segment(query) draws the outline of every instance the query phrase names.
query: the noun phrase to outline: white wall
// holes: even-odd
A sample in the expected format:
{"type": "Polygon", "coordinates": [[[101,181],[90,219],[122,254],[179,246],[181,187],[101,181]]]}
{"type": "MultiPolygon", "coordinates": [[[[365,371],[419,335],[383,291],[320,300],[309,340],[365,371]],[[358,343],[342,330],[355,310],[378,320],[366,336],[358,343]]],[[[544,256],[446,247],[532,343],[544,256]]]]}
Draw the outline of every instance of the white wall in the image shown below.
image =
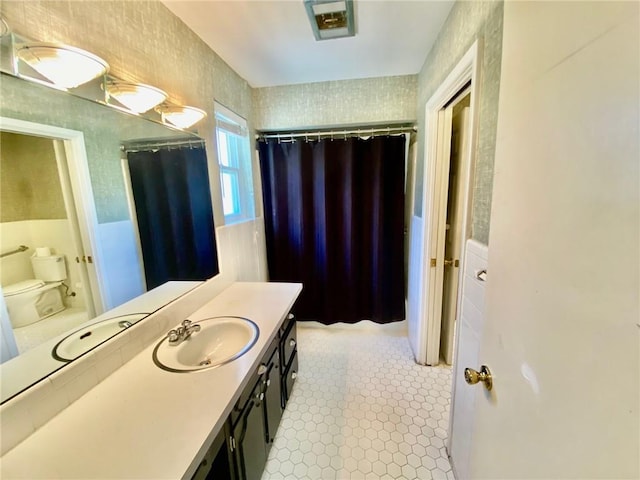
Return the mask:
{"type": "Polygon", "coordinates": [[[264,217],[259,217],[253,220],[235,224],[223,226],[216,229],[219,260],[221,272],[233,278],[237,281],[266,281],[268,274],[267,270],[264,225],[264,217]]]}
{"type": "Polygon", "coordinates": [[[4,299],[2,296],[2,289],[0,286],[0,363],[3,363],[19,354],[18,349],[9,316],[4,299]]]}
{"type": "Polygon", "coordinates": [[[136,248],[137,243],[132,220],[123,220],[123,221],[98,224],[98,235],[100,243],[103,272],[103,286],[106,293],[105,306],[105,312],[145,292],[143,277],[136,248]]]}

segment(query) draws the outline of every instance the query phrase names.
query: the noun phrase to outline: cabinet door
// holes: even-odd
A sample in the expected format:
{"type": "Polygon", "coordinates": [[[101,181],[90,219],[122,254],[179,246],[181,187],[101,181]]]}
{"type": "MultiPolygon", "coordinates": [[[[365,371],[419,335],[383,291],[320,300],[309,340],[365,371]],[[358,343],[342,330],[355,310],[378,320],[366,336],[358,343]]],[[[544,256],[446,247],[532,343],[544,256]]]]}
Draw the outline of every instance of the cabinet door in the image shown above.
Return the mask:
{"type": "Polygon", "coordinates": [[[283,371],[288,367],[292,359],[293,353],[296,349],[297,343],[297,333],[296,324],[295,320],[291,320],[288,326],[286,331],[283,335],[281,341],[282,357],[282,361],[281,363],[283,371]]]}
{"type": "Polygon", "coordinates": [[[296,328],[296,321],[293,315],[290,314],[285,321],[281,332],[280,333],[280,363],[283,372],[287,369],[297,345],[298,339],[296,328]]]}
{"type": "Polygon", "coordinates": [[[190,480],[234,480],[235,477],[233,473],[232,463],[226,439],[228,438],[230,425],[226,423],[215,439],[200,464],[196,472],[190,480]]]}
{"type": "Polygon", "coordinates": [[[262,384],[258,383],[239,420],[234,428],[235,452],[238,473],[240,480],[260,480],[267,460],[267,452],[265,446],[265,439],[266,437],[264,425],[263,400],[264,395],[262,391],[262,384]]]}
{"type": "Polygon", "coordinates": [[[293,386],[297,377],[298,364],[297,351],[294,351],[292,360],[284,377],[283,378],[283,383],[284,393],[283,397],[288,400],[290,397],[292,392],[293,386]]]}
{"type": "Polygon", "coordinates": [[[277,349],[269,363],[269,369],[264,380],[265,391],[264,406],[266,425],[266,433],[267,451],[269,450],[273,441],[283,413],[281,402],[280,360],[277,349]]]}

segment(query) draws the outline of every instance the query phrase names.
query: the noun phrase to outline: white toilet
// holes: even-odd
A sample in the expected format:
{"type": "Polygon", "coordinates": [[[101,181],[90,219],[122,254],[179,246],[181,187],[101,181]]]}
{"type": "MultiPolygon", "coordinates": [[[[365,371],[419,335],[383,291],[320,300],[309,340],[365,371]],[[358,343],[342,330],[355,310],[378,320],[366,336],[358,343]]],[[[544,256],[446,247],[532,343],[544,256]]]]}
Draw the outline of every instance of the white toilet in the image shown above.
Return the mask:
{"type": "Polygon", "coordinates": [[[3,287],[3,293],[12,326],[16,328],[23,327],[34,323],[65,309],[59,287],[66,278],[66,263],[64,257],[60,255],[52,255],[41,257],[35,256],[31,257],[31,261],[35,278],[23,281],[3,287]]]}

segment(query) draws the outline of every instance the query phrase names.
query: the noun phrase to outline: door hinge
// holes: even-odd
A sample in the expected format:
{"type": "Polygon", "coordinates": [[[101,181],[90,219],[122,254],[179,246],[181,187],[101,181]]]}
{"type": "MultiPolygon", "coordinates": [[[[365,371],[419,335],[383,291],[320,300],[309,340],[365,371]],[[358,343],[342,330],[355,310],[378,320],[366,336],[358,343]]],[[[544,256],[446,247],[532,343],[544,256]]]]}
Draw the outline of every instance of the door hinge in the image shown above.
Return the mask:
{"type": "Polygon", "coordinates": [[[436,258],[431,258],[430,261],[430,267],[436,267],[437,263],[436,262],[436,258]]]}
{"type": "Polygon", "coordinates": [[[231,436],[229,439],[230,448],[231,452],[235,451],[236,447],[236,445],[235,438],[231,436]]]}
{"type": "Polygon", "coordinates": [[[457,268],[459,265],[459,260],[457,259],[445,259],[444,262],[444,266],[452,266],[457,268]]]}

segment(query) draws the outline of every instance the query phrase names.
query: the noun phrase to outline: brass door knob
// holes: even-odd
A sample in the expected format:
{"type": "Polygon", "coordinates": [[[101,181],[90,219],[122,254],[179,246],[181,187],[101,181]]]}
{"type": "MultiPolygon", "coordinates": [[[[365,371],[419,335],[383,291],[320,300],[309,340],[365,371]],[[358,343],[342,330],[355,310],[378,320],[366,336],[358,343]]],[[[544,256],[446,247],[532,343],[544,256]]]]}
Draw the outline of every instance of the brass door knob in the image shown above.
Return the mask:
{"type": "Polygon", "coordinates": [[[492,376],[490,371],[488,367],[482,364],[480,372],[470,368],[465,368],[464,373],[465,381],[470,385],[474,385],[480,382],[482,382],[487,390],[490,391],[492,390],[492,376]]]}

